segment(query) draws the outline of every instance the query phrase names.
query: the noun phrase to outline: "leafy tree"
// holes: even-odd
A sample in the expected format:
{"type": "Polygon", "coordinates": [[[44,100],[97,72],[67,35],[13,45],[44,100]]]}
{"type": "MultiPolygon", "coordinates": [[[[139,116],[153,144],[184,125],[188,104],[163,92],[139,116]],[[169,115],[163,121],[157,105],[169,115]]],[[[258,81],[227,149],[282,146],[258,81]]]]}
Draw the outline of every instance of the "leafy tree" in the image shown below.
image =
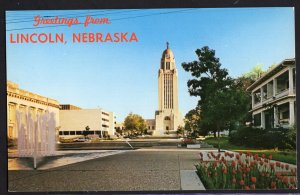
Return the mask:
{"type": "Polygon", "coordinates": [[[86,126],[84,131],[83,132],[84,137],[86,138],[89,133],[90,127],[88,126],[86,126]]]}
{"type": "Polygon", "coordinates": [[[187,84],[189,88],[190,95],[200,97],[198,104],[201,110],[200,115],[201,120],[199,126],[206,127],[205,130],[209,130],[208,128],[215,128],[210,130],[216,134],[217,131],[219,136],[219,132],[225,128],[232,122],[240,120],[243,115],[248,112],[248,99],[244,92],[229,75],[226,69],[222,68],[218,58],[215,57],[215,51],[206,46],[195,51],[198,57],[198,61],[194,61],[189,63],[183,63],[182,66],[186,71],[191,72],[193,79],[189,80],[187,84]]]}
{"type": "Polygon", "coordinates": [[[262,68],[262,65],[260,64],[258,64],[252,68],[249,72],[244,74],[243,77],[248,78],[249,78],[255,81],[261,77],[265,72],[262,68]]]}
{"type": "Polygon", "coordinates": [[[130,132],[132,133],[136,133],[140,134],[144,132],[147,128],[147,125],[144,119],[139,115],[131,113],[129,113],[129,114],[125,119],[124,124],[125,130],[130,132]]]}
{"type": "Polygon", "coordinates": [[[181,135],[183,138],[184,134],[184,127],[180,125],[180,127],[179,125],[176,132],[179,137],[181,135]]]}
{"type": "Polygon", "coordinates": [[[185,116],[185,127],[184,125],[185,130],[190,134],[188,135],[197,135],[195,134],[207,135],[207,131],[201,131],[199,127],[200,127],[199,122],[200,124],[200,109],[201,108],[197,107],[196,108],[189,111],[185,116]]]}

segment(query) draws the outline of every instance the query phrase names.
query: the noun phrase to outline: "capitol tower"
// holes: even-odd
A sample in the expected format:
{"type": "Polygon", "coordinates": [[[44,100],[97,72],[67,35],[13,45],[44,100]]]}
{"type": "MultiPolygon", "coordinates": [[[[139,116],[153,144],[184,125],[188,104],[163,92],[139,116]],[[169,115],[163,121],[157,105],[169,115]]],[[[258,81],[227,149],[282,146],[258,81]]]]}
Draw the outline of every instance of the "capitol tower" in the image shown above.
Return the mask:
{"type": "Polygon", "coordinates": [[[163,51],[161,59],[160,66],[158,73],[158,109],[155,113],[155,130],[153,134],[155,136],[162,136],[167,134],[172,131],[176,131],[178,127],[182,122],[182,118],[179,113],[178,104],[178,75],[175,62],[175,58],[173,53],[169,47],[169,43],[167,41],[167,48],[163,51]]]}

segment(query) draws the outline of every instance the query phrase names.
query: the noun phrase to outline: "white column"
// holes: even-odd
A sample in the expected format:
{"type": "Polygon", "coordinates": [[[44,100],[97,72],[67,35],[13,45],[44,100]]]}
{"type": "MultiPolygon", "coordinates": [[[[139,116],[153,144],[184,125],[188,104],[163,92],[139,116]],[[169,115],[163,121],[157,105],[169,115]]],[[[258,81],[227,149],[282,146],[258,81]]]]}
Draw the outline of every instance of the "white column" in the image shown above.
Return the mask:
{"type": "Polygon", "coordinates": [[[274,107],[274,127],[277,127],[278,123],[278,107],[274,107]]]}
{"type": "Polygon", "coordinates": [[[260,91],[260,97],[261,101],[260,101],[262,104],[263,100],[263,88],[261,86],[260,91]]]}
{"type": "Polygon", "coordinates": [[[262,110],[261,115],[261,126],[264,130],[265,128],[265,114],[262,110]]]}
{"type": "Polygon", "coordinates": [[[293,68],[291,67],[289,67],[289,95],[292,95],[293,93],[293,89],[294,87],[293,84],[294,86],[293,81],[293,68]]]}
{"type": "MultiPolygon", "coordinates": [[[[14,126],[13,127],[13,136],[14,138],[18,138],[18,132],[16,127],[17,121],[16,120],[16,116],[15,117],[15,120],[13,122],[14,126]]],[[[18,110],[19,112],[19,107],[20,105],[16,103],[15,106],[15,115],[16,115],[17,112],[18,110]]],[[[22,122],[22,119],[20,119],[20,122],[22,122]]]]}
{"type": "Polygon", "coordinates": [[[295,117],[294,112],[295,114],[294,107],[294,101],[290,101],[289,104],[289,115],[290,113],[289,120],[289,124],[290,126],[294,125],[295,119],[295,117]]]}
{"type": "Polygon", "coordinates": [[[277,89],[277,80],[275,77],[273,80],[273,97],[276,97],[277,89]]]}
{"type": "Polygon", "coordinates": [[[252,109],[254,106],[254,93],[252,91],[251,95],[252,99],[252,109]]]}

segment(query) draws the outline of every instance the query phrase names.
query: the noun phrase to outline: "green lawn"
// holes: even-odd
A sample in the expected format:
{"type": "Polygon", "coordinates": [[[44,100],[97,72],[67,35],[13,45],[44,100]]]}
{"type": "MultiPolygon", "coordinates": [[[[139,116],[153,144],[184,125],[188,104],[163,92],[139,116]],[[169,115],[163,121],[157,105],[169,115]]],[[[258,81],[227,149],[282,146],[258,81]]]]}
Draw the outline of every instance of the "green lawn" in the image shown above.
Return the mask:
{"type": "MultiPolygon", "coordinates": [[[[237,152],[245,152],[256,153],[260,155],[264,154],[268,157],[271,153],[272,154],[273,160],[277,160],[283,162],[289,163],[292,164],[296,164],[296,151],[276,151],[272,149],[255,148],[251,148],[243,146],[237,146],[230,143],[229,142],[227,137],[221,137],[220,140],[220,148],[237,152]]],[[[212,145],[216,148],[218,148],[218,139],[213,137],[209,137],[211,138],[206,138],[204,141],[209,144],[212,145]]]]}

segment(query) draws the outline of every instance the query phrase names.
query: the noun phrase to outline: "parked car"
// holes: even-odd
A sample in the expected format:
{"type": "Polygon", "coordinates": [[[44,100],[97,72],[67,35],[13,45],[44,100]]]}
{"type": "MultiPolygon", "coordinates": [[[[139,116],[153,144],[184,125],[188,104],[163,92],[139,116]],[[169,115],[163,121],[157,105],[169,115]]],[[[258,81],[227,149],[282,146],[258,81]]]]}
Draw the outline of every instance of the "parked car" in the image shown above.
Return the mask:
{"type": "Polygon", "coordinates": [[[72,140],[75,142],[83,142],[88,141],[88,139],[82,138],[76,138],[72,140]]]}

